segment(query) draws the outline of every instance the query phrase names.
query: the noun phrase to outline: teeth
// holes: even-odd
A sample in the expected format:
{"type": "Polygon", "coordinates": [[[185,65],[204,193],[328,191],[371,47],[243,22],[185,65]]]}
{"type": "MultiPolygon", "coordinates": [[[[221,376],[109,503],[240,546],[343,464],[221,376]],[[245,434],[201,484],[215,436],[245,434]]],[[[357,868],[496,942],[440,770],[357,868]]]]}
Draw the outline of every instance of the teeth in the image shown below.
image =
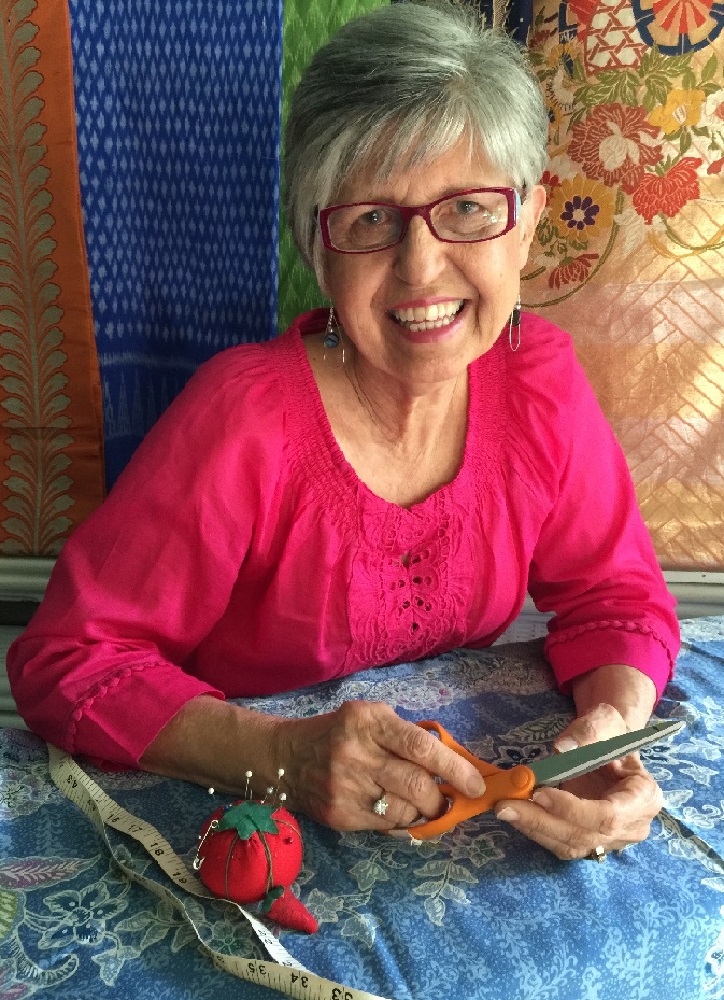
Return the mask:
{"type": "Polygon", "coordinates": [[[421,330],[439,328],[449,323],[462,307],[464,300],[455,300],[422,307],[416,307],[397,310],[393,310],[392,314],[397,321],[409,326],[412,331],[417,332],[421,330]]]}

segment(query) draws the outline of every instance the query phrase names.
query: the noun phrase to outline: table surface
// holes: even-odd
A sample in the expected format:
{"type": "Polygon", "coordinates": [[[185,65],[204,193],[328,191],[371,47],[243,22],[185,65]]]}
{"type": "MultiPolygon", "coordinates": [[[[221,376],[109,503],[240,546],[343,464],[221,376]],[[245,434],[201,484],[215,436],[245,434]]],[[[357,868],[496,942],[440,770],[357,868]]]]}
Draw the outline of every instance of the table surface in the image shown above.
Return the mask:
{"type": "MultiPolygon", "coordinates": [[[[372,833],[337,834],[301,817],[305,849],[304,864],[294,889],[320,922],[317,935],[274,931],[291,954],[316,974],[394,1000],[434,1000],[454,996],[500,1000],[713,1000],[724,997],[724,721],[719,677],[724,657],[724,616],[682,622],[684,641],[676,675],[655,712],[658,718],[685,718],[687,726],[678,736],[644,751],[647,765],[664,789],[666,802],[647,841],[605,861],[562,863],[488,814],[468,821],[438,841],[416,846],[372,833]]],[[[0,996],[13,1000],[51,989],[54,1000],[139,996],[175,1000],[223,996],[263,1000],[279,994],[216,969],[198,946],[194,934],[170,905],[122,875],[97,829],[49,780],[46,744],[25,730],[4,728],[0,734],[0,996]]],[[[477,651],[458,651],[419,663],[369,671],[311,689],[243,704],[282,715],[311,715],[356,698],[386,701],[409,720],[434,717],[476,754],[503,766],[549,753],[551,741],[571,716],[571,702],[556,691],[538,640],[477,651]]],[[[115,801],[158,828],[188,865],[194,857],[198,831],[214,805],[204,788],[139,773],[105,774],[84,764],[85,769],[115,801]]],[[[225,903],[186,898],[203,940],[220,952],[260,958],[267,954],[247,923],[225,903]]],[[[110,830],[111,849],[144,876],[173,887],[137,842],[110,830]]]]}

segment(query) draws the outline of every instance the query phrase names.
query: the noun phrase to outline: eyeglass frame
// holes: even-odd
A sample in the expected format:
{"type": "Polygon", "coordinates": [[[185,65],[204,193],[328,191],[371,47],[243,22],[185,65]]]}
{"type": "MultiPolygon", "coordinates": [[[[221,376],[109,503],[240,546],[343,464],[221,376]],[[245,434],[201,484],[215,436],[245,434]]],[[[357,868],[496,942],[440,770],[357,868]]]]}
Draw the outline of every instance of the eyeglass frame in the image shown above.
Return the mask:
{"type": "Polygon", "coordinates": [[[395,247],[403,241],[407,233],[411,219],[419,215],[424,219],[431,234],[440,242],[451,244],[470,244],[490,241],[507,234],[518,224],[522,201],[520,193],[515,187],[482,187],[453,192],[424,205],[416,206],[403,206],[392,203],[365,201],[328,206],[318,211],[318,218],[323,245],[327,249],[336,253],[357,255],[375,253],[395,247]],[[438,204],[461,196],[481,193],[497,193],[506,195],[508,206],[508,224],[501,232],[491,236],[476,239],[452,240],[441,237],[435,230],[430,217],[432,211],[438,204]],[[330,214],[339,209],[356,207],[364,205],[395,209],[400,215],[402,224],[399,237],[394,242],[381,247],[364,250],[344,250],[332,245],[328,222],[330,214]]]}

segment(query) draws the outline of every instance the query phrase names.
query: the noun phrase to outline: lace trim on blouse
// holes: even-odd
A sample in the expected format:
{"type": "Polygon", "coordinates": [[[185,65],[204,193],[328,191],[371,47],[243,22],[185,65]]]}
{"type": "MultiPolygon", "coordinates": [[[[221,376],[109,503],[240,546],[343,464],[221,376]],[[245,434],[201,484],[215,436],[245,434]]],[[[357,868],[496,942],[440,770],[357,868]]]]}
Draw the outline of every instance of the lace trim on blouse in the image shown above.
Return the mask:
{"type": "MultiPolygon", "coordinates": [[[[295,414],[303,415],[290,436],[294,465],[305,472],[306,485],[326,517],[334,520],[341,534],[355,550],[348,590],[348,615],[352,636],[343,673],[365,665],[415,660],[464,643],[471,592],[468,573],[456,574],[457,557],[466,544],[466,522],[499,478],[499,453],[504,421],[502,388],[504,363],[497,345],[470,367],[467,438],[461,467],[453,480],[410,508],[402,508],[375,495],[359,478],[345,458],[333,434],[300,336],[291,341],[289,377],[295,414]]],[[[470,566],[470,557],[459,559],[461,566],[470,566]]]]}

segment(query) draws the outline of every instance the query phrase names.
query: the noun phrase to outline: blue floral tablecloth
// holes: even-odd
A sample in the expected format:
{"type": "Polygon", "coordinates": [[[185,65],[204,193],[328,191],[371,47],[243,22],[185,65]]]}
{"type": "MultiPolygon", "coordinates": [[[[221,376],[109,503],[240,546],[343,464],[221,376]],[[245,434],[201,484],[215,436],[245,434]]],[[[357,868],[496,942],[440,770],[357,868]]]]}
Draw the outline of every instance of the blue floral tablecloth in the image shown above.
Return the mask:
{"type": "MultiPolygon", "coordinates": [[[[316,936],[283,931],[280,942],[306,967],[324,977],[395,1000],[478,1000],[716,1000],[724,997],[724,715],[721,677],[724,664],[724,617],[683,622],[684,643],[675,679],[655,712],[659,718],[684,718],[688,725],[678,736],[645,752],[647,764],[665,790],[666,802],[647,842],[608,858],[605,864],[561,862],[488,814],[465,823],[441,840],[417,846],[370,833],[338,834],[302,818],[305,863],[294,889],[320,922],[316,936]]],[[[197,946],[195,936],[170,905],[122,876],[95,827],[50,781],[45,743],[21,729],[0,730],[0,998],[14,1000],[49,991],[55,1000],[142,997],[175,1000],[239,997],[262,1000],[278,994],[217,970],[197,946]]],[[[538,641],[494,647],[482,652],[458,651],[421,663],[374,670],[306,691],[245,703],[281,715],[305,715],[333,709],[346,699],[385,700],[411,721],[433,716],[473,752],[501,765],[548,753],[551,740],[571,716],[571,702],[556,692],[538,641]]],[[[204,788],[137,773],[106,774],[86,766],[88,772],[115,801],[157,827],[189,865],[194,856],[198,830],[213,806],[204,788]]],[[[187,905],[205,941],[219,951],[263,958],[266,954],[246,922],[224,904],[193,899],[187,905]]],[[[165,878],[136,842],[110,830],[114,850],[142,873],[163,883],[165,878]]]]}

